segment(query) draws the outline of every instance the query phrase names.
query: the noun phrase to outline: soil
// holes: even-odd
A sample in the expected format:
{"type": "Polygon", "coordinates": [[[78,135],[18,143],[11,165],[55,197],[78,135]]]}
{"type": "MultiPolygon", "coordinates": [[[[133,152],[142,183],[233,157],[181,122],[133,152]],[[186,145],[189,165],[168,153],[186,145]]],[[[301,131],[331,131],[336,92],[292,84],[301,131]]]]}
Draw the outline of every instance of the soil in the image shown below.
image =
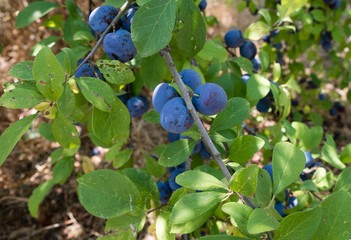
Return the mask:
{"type": "MultiPolygon", "coordinates": [[[[50,161],[50,153],[60,146],[45,139],[38,134],[38,125],[49,120],[42,118],[38,118],[31,128],[19,142],[6,161],[0,168],[0,239],[95,239],[105,233],[104,228],[105,221],[88,214],[79,202],[76,191],[77,185],[77,175],[83,172],[82,167],[82,156],[88,156],[92,159],[95,169],[108,168],[113,169],[111,164],[103,160],[106,149],[98,148],[100,153],[92,158],[91,154],[94,146],[88,138],[82,138],[82,147],[76,157],[74,172],[64,185],[56,185],[44,199],[39,208],[39,216],[36,220],[29,214],[27,203],[32,192],[38,185],[51,178],[52,165],[50,161]]],[[[0,0],[0,42],[3,46],[3,50],[0,56],[0,95],[3,91],[2,86],[7,81],[15,81],[13,77],[9,76],[7,72],[17,62],[34,59],[30,54],[31,49],[39,40],[49,36],[59,34],[59,32],[42,27],[43,20],[39,20],[24,28],[16,29],[15,22],[18,11],[34,1],[28,0],[0,0]]],[[[166,132],[159,125],[149,123],[141,119],[132,119],[132,137],[134,149],[133,157],[136,167],[142,167],[144,163],[143,151],[150,152],[156,146],[167,142],[166,132]]],[[[208,29],[208,37],[212,38],[218,35],[224,36],[225,32],[233,28],[246,29],[250,22],[254,21],[259,17],[253,16],[246,10],[239,15],[235,6],[228,7],[223,1],[208,1],[207,15],[215,15],[222,24],[208,29]]],[[[351,110],[347,107],[346,112],[336,118],[325,114],[325,128],[327,132],[339,134],[337,140],[337,146],[344,146],[351,140],[350,123],[346,117],[351,110]]],[[[32,110],[14,110],[0,107],[0,134],[12,123],[22,117],[32,114],[32,110]]],[[[259,123],[247,122],[252,128],[262,129],[270,125],[274,119],[259,123]]],[[[88,1],[78,0],[76,2],[86,15],[88,11],[88,1]]],[[[154,239],[145,231],[139,235],[139,239],[154,239]]],[[[52,49],[55,53],[65,44],[59,41],[52,49]]],[[[93,1],[97,7],[104,1],[93,1]]],[[[64,5],[65,0],[57,0],[59,4],[64,5]]],[[[59,9],[55,13],[67,14],[59,9]]],[[[150,100],[151,95],[145,91],[150,100]]]]}

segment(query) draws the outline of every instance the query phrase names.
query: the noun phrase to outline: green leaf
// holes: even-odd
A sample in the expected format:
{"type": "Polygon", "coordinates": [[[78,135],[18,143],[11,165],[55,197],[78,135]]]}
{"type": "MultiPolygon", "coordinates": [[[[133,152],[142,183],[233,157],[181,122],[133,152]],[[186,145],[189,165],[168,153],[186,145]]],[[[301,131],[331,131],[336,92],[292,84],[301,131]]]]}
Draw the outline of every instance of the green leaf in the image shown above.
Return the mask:
{"type": "Polygon", "coordinates": [[[322,215],[322,211],[321,207],[317,206],[315,208],[291,214],[284,218],[280,224],[274,236],[274,240],[289,240],[297,239],[306,240],[310,239],[316,231],[318,227],[319,222],[321,221],[322,215]]]}
{"type": "Polygon", "coordinates": [[[62,95],[63,91],[63,84],[65,80],[65,75],[62,67],[60,63],[52,52],[49,47],[43,47],[37,55],[34,60],[33,67],[33,76],[36,82],[36,85],[39,91],[43,95],[51,101],[55,101],[62,95]]]}
{"type": "Polygon", "coordinates": [[[247,225],[248,232],[251,234],[256,234],[264,232],[272,231],[277,229],[279,225],[279,223],[274,216],[271,215],[269,211],[261,208],[256,208],[252,213],[249,218],[247,225]]]}
{"type": "Polygon", "coordinates": [[[255,194],[255,198],[256,198],[260,207],[265,207],[269,205],[272,195],[272,182],[270,176],[268,172],[262,169],[259,169],[258,174],[257,185],[255,194]]]}
{"type": "Polygon", "coordinates": [[[150,173],[145,170],[141,169],[130,168],[126,168],[121,172],[125,175],[133,182],[138,189],[143,199],[147,198],[148,199],[153,199],[155,202],[159,201],[159,193],[158,188],[150,173]]]}
{"type": "Polygon", "coordinates": [[[321,205],[322,209],[322,219],[319,223],[318,228],[313,237],[314,240],[348,240],[351,236],[351,230],[350,226],[351,218],[351,207],[350,209],[351,202],[351,198],[349,194],[342,190],[332,194],[322,201],[321,205]]]}
{"type": "Polygon", "coordinates": [[[48,123],[41,123],[38,127],[39,134],[48,140],[52,142],[55,142],[56,141],[52,133],[52,124],[48,123]]]}
{"type": "Polygon", "coordinates": [[[269,26],[265,23],[261,21],[260,21],[253,23],[248,27],[244,33],[244,37],[251,40],[256,40],[254,41],[261,39],[262,35],[269,33],[270,29],[270,26],[269,26]]]}
{"type": "Polygon", "coordinates": [[[39,53],[42,48],[47,47],[52,48],[56,43],[58,41],[63,38],[59,36],[49,36],[49,37],[42,39],[37,43],[35,44],[31,50],[31,56],[35,56],[39,53]]]}
{"type": "Polygon", "coordinates": [[[271,25],[271,18],[270,14],[268,10],[264,8],[260,9],[258,12],[265,20],[268,25],[271,25]]]}
{"type": "Polygon", "coordinates": [[[117,98],[116,101],[112,108],[110,112],[105,112],[101,111],[97,108],[93,108],[92,121],[92,125],[94,134],[100,139],[105,141],[112,142],[116,140],[120,140],[123,141],[128,138],[129,134],[129,130],[130,120],[129,112],[125,105],[117,98]]]}
{"type": "Polygon", "coordinates": [[[190,170],[183,173],[182,173],[176,177],[176,183],[187,188],[203,191],[223,191],[223,190],[227,191],[227,187],[220,181],[215,177],[210,174],[196,170],[190,170]]]}
{"type": "Polygon", "coordinates": [[[124,85],[133,82],[135,79],[134,75],[131,69],[126,65],[116,60],[97,60],[97,65],[104,77],[108,82],[119,85],[124,85]]]}
{"type": "Polygon", "coordinates": [[[54,180],[52,179],[49,180],[41,184],[36,188],[33,191],[31,195],[28,200],[28,208],[30,213],[32,217],[37,218],[38,218],[38,211],[40,203],[43,201],[44,197],[48,194],[51,189],[55,184],[54,180]]]}
{"type": "Polygon", "coordinates": [[[73,116],[75,109],[76,111],[76,99],[75,95],[68,84],[64,86],[64,90],[63,93],[59,99],[58,98],[57,105],[58,110],[65,118],[69,118],[72,114],[73,116]]]}
{"type": "Polygon", "coordinates": [[[33,65],[33,61],[24,61],[22,62],[17,63],[9,70],[8,74],[14,77],[23,80],[34,81],[33,75],[32,72],[33,65]]]}
{"type": "Polygon", "coordinates": [[[74,19],[79,19],[83,16],[82,12],[77,5],[74,0],[66,0],[65,2],[67,10],[69,11],[69,15],[74,19]]]}
{"type": "Polygon", "coordinates": [[[294,122],[293,121],[292,126],[296,131],[296,133],[295,137],[300,140],[300,141],[298,146],[303,150],[308,150],[318,146],[320,143],[322,139],[323,135],[323,128],[319,126],[314,126],[316,127],[309,128],[304,124],[300,122],[294,122]]]}
{"type": "Polygon", "coordinates": [[[57,162],[61,157],[63,154],[65,149],[63,148],[60,148],[56,149],[52,152],[50,156],[51,158],[51,163],[53,164],[57,162]]]}
{"type": "Polygon", "coordinates": [[[325,15],[323,10],[319,9],[314,9],[310,12],[312,15],[314,20],[315,20],[319,22],[325,22],[327,19],[325,15]]]}
{"type": "Polygon", "coordinates": [[[317,192],[319,191],[317,187],[312,180],[308,180],[304,181],[300,186],[300,189],[303,190],[307,190],[317,192]]]}
{"type": "Polygon", "coordinates": [[[171,225],[178,224],[188,223],[194,220],[198,217],[204,214],[214,207],[218,206],[221,201],[225,196],[223,193],[215,192],[198,192],[200,193],[195,193],[184,195],[181,199],[177,201],[172,210],[170,218],[171,225]]]}
{"type": "Polygon", "coordinates": [[[312,180],[318,188],[319,189],[322,191],[327,191],[331,189],[334,184],[334,176],[332,171],[328,171],[324,168],[322,167],[318,167],[315,172],[313,176],[312,180]]]}
{"type": "Polygon", "coordinates": [[[65,148],[69,149],[74,148],[79,145],[80,145],[80,141],[79,134],[75,126],[61,115],[60,113],[56,114],[56,115],[52,125],[52,133],[58,143],[65,148]]]}
{"type": "Polygon", "coordinates": [[[293,182],[299,178],[299,176],[304,168],[306,163],[306,159],[304,153],[300,150],[290,143],[285,142],[281,142],[276,144],[273,152],[273,158],[272,162],[273,170],[273,185],[274,185],[273,189],[275,195],[282,191],[293,182]]]}
{"type": "Polygon", "coordinates": [[[237,138],[236,138],[232,144],[229,149],[229,153],[228,158],[233,161],[241,164],[245,164],[258,150],[262,148],[265,143],[265,141],[261,138],[250,135],[244,135],[237,138]]]}
{"type": "Polygon", "coordinates": [[[219,235],[211,235],[202,237],[197,240],[249,240],[249,238],[243,238],[235,236],[228,235],[224,235],[223,234],[219,235]]]}
{"type": "Polygon", "coordinates": [[[206,25],[203,17],[199,8],[193,0],[177,0],[178,8],[178,17],[177,15],[178,23],[178,28],[175,32],[175,34],[171,42],[171,49],[175,48],[175,52],[176,51],[184,55],[190,59],[196,55],[203,47],[205,43],[206,39],[206,25]]]}
{"type": "Polygon", "coordinates": [[[121,167],[129,161],[133,152],[133,149],[129,149],[131,148],[127,149],[126,149],[116,154],[113,160],[113,167],[116,168],[116,169],[121,167]]]}
{"type": "Polygon", "coordinates": [[[234,57],[236,58],[232,58],[230,61],[234,62],[243,70],[249,74],[252,74],[253,66],[252,62],[248,59],[243,57],[234,57]]]}
{"type": "Polygon", "coordinates": [[[110,219],[138,209],[141,204],[141,197],[137,188],[129,179],[129,178],[116,171],[106,169],[102,169],[87,173],[78,179],[78,194],[80,202],[89,213],[99,218],[110,219]]]}
{"type": "Polygon", "coordinates": [[[68,48],[62,48],[61,50],[64,54],[64,68],[65,68],[68,75],[72,75],[77,67],[77,59],[72,49],[68,48]]]}
{"type": "Polygon", "coordinates": [[[113,110],[112,109],[113,105],[115,105],[117,97],[115,96],[111,87],[105,82],[97,78],[87,77],[81,77],[77,79],[76,80],[78,85],[85,98],[92,104],[94,105],[94,107],[104,112],[108,112],[113,110]]]}
{"type": "Polygon", "coordinates": [[[281,68],[280,64],[275,62],[273,65],[273,81],[276,82],[278,81],[281,75],[281,68]]]}
{"type": "Polygon", "coordinates": [[[323,160],[335,167],[339,169],[343,169],[346,167],[344,163],[341,162],[338,156],[335,143],[332,136],[330,134],[326,134],[326,141],[323,147],[322,148],[321,156],[322,160],[323,160]]]}
{"type": "Polygon", "coordinates": [[[93,35],[92,36],[91,32],[83,31],[78,31],[73,34],[73,40],[76,41],[81,41],[79,40],[86,41],[95,41],[95,39],[93,35]]]}
{"type": "Polygon", "coordinates": [[[340,154],[340,160],[344,163],[350,163],[351,161],[351,143],[347,145],[346,145],[340,154]]]}
{"type": "Polygon", "coordinates": [[[176,166],[186,161],[191,154],[196,144],[196,141],[192,140],[185,139],[177,141],[176,141],[170,144],[162,154],[159,158],[158,163],[163,166],[168,167],[176,166]]]}
{"type": "Polygon", "coordinates": [[[197,57],[199,57],[204,60],[211,61],[215,58],[218,62],[219,63],[225,62],[226,61],[228,57],[228,53],[226,49],[221,45],[217,44],[215,40],[209,40],[207,41],[206,41],[203,47],[199,53],[198,51],[197,57]]]}
{"type": "Polygon", "coordinates": [[[56,164],[53,169],[53,180],[55,183],[64,184],[69,176],[70,176],[73,170],[73,164],[75,159],[71,157],[66,157],[61,159],[56,163],[56,164]]]}
{"type": "Polygon", "coordinates": [[[231,179],[229,183],[229,186],[233,191],[241,193],[246,196],[249,196],[256,191],[257,183],[257,177],[259,169],[256,165],[250,165],[246,168],[243,168],[235,172],[231,179]]]}
{"type": "Polygon", "coordinates": [[[231,216],[231,222],[234,222],[239,231],[246,235],[248,234],[247,225],[249,218],[253,211],[250,207],[244,204],[235,202],[229,202],[231,203],[227,203],[222,206],[222,211],[226,213],[231,216]]]}
{"type": "Polygon", "coordinates": [[[24,27],[30,24],[41,17],[45,15],[60,5],[56,3],[43,1],[36,1],[31,3],[25,8],[20,11],[16,19],[16,28],[19,28],[24,27]]]}
{"type": "MultiPolygon", "coordinates": [[[[129,229],[133,229],[134,231],[140,229],[141,225],[143,224],[146,213],[144,209],[137,209],[135,210],[127,213],[114,218],[109,219],[106,221],[105,232],[111,231],[120,233],[128,230],[129,229]]],[[[124,238],[120,239],[124,240],[124,238]]]]}
{"type": "Polygon", "coordinates": [[[304,6],[309,1],[307,0],[282,0],[281,3],[281,7],[279,13],[279,20],[281,21],[285,21],[289,20],[290,15],[294,12],[297,11],[304,6]]]}
{"type": "Polygon", "coordinates": [[[0,144],[1,148],[0,155],[0,166],[2,165],[12,150],[23,135],[30,127],[32,123],[32,122],[38,115],[39,114],[35,114],[23,118],[13,123],[4,131],[0,137],[0,144]]]}
{"type": "Polygon", "coordinates": [[[338,178],[334,189],[332,190],[335,192],[340,191],[338,190],[343,190],[350,191],[351,189],[351,167],[346,167],[348,168],[343,169],[338,178]]]}
{"type": "Polygon", "coordinates": [[[235,127],[236,126],[246,119],[249,113],[250,108],[249,104],[245,99],[241,98],[237,97],[239,98],[233,98],[229,99],[225,108],[221,113],[217,114],[217,115],[213,122],[211,126],[210,133],[215,131],[219,131],[235,127]]]}
{"type": "Polygon", "coordinates": [[[124,0],[105,0],[105,3],[102,5],[107,5],[114,6],[116,8],[121,8],[125,2],[124,0]]]}
{"type": "Polygon", "coordinates": [[[154,110],[151,110],[149,111],[144,114],[143,114],[142,118],[146,121],[152,123],[156,123],[154,124],[160,123],[160,114],[158,112],[154,110]]]}
{"type": "Polygon", "coordinates": [[[154,55],[146,58],[142,58],[139,73],[140,79],[146,84],[149,89],[153,89],[164,79],[167,69],[167,67],[165,63],[165,61],[158,53],[154,55]]]}
{"type": "Polygon", "coordinates": [[[162,211],[161,212],[157,218],[156,221],[156,235],[157,239],[168,240],[175,240],[176,235],[173,233],[171,233],[171,227],[169,223],[170,212],[162,211]]]}
{"type": "Polygon", "coordinates": [[[269,55],[265,50],[261,49],[259,55],[259,56],[261,63],[261,71],[264,71],[268,69],[270,62],[270,57],[269,55]]]}
{"type": "Polygon", "coordinates": [[[257,74],[253,74],[249,79],[247,83],[247,98],[251,101],[256,101],[261,99],[267,95],[269,93],[270,89],[270,81],[261,75],[257,74]]]}
{"type": "Polygon", "coordinates": [[[18,109],[31,108],[42,102],[43,102],[47,99],[37,90],[35,83],[24,83],[16,82],[18,83],[14,83],[7,87],[5,93],[1,95],[0,100],[0,106],[3,106],[7,108],[18,109]]]}
{"type": "Polygon", "coordinates": [[[143,153],[146,159],[145,169],[151,174],[155,177],[157,178],[161,178],[163,175],[165,171],[165,167],[161,166],[154,158],[150,156],[146,153],[143,153]]]}
{"type": "Polygon", "coordinates": [[[174,28],[177,10],[176,0],[164,0],[161,2],[158,0],[151,0],[140,7],[133,17],[133,21],[131,26],[132,38],[134,44],[137,50],[141,57],[147,57],[153,55],[165,47],[170,41],[172,36],[172,32],[174,28]]]}

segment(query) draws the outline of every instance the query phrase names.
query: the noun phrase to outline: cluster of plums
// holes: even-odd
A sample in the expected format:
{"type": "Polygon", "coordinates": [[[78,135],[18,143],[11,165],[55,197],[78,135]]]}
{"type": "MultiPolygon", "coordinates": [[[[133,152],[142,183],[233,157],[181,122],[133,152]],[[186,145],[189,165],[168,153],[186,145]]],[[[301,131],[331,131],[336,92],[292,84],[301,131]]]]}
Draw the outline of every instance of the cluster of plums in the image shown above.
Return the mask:
{"type": "MultiPolygon", "coordinates": [[[[133,3],[122,18],[121,21],[121,29],[119,29],[114,32],[109,33],[104,37],[103,44],[104,49],[108,57],[113,60],[117,60],[123,63],[131,60],[136,56],[137,51],[132,41],[131,36],[131,25],[132,19],[134,15],[137,10],[137,5],[133,3]]],[[[103,5],[93,10],[90,15],[88,22],[92,30],[98,35],[102,34],[106,30],[118,13],[118,10],[112,6],[108,5],[103,5]]]]}
{"type": "MultiPolygon", "coordinates": [[[[181,133],[186,131],[193,125],[194,121],[187,108],[184,100],[180,96],[174,87],[166,83],[161,83],[154,90],[152,99],[152,103],[155,110],[160,113],[160,122],[162,127],[167,131],[173,133],[181,133]]],[[[222,111],[226,105],[227,101],[227,96],[223,88],[216,84],[212,83],[208,83],[202,84],[201,76],[193,69],[184,69],[179,73],[183,81],[194,93],[192,98],[192,102],[198,112],[204,115],[214,115],[222,111]]]]}
{"type": "MultiPolygon", "coordinates": [[[[305,181],[311,179],[317,167],[321,167],[323,165],[319,162],[314,162],[314,160],[310,152],[306,151],[303,151],[305,155],[306,160],[305,169],[300,175],[301,180],[305,181]]],[[[288,208],[289,209],[290,209],[297,206],[298,202],[297,198],[293,196],[289,196],[288,191],[289,190],[285,190],[285,199],[286,205],[283,204],[285,203],[278,200],[275,204],[275,208],[279,214],[283,217],[287,216],[286,215],[283,210],[288,208]]],[[[264,171],[265,169],[269,174],[271,179],[273,182],[273,173],[272,164],[268,164],[263,167],[264,171]]]]}
{"type": "Polygon", "coordinates": [[[283,53],[279,50],[281,50],[283,46],[281,42],[276,43],[272,43],[274,42],[274,38],[281,32],[278,30],[274,30],[276,31],[273,31],[268,34],[263,36],[262,40],[268,44],[269,44],[277,50],[277,55],[276,62],[280,64],[280,65],[284,65],[285,63],[283,57],[283,53]]]}
{"type": "Polygon", "coordinates": [[[321,38],[320,43],[323,49],[326,51],[330,50],[332,47],[332,40],[333,40],[331,32],[327,31],[325,31],[321,34],[321,38]]]}

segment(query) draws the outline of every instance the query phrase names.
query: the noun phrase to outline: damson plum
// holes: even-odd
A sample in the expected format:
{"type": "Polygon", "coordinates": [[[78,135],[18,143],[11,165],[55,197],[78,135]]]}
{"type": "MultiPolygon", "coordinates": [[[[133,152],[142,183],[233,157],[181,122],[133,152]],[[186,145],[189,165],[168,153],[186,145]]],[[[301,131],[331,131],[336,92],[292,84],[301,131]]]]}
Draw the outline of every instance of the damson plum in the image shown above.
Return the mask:
{"type": "MultiPolygon", "coordinates": [[[[192,152],[193,156],[194,155],[200,152],[201,148],[201,141],[197,141],[195,146],[192,152]]],[[[191,139],[191,137],[187,136],[180,136],[180,139],[191,139]]]]}
{"type": "Polygon", "coordinates": [[[174,191],[182,187],[181,185],[177,184],[175,180],[176,178],[179,174],[184,172],[186,170],[182,168],[179,168],[173,171],[172,172],[169,177],[169,185],[172,190],[173,191],[174,191]]]}
{"type": "Polygon", "coordinates": [[[275,205],[275,210],[283,217],[287,216],[286,215],[283,211],[285,208],[284,204],[280,202],[276,202],[275,205]]]}
{"type": "Polygon", "coordinates": [[[208,152],[206,147],[202,141],[201,144],[201,148],[200,153],[201,157],[205,159],[209,159],[211,158],[211,154],[208,152]]]}
{"type": "Polygon", "coordinates": [[[247,74],[243,74],[245,75],[242,75],[241,79],[246,85],[251,76],[247,74]]]}
{"type": "Polygon", "coordinates": [[[137,51],[133,43],[131,38],[131,34],[128,31],[121,29],[113,33],[110,33],[106,35],[103,41],[103,43],[104,49],[108,57],[113,60],[117,60],[123,63],[132,60],[135,56],[137,52],[137,51]]]}
{"type": "Polygon", "coordinates": [[[169,199],[172,194],[172,190],[171,189],[168,182],[166,181],[164,182],[158,182],[157,185],[159,192],[160,200],[161,204],[165,204],[167,203],[169,199]]]}
{"type": "Polygon", "coordinates": [[[94,71],[92,69],[89,65],[89,63],[84,63],[82,67],[78,69],[79,70],[75,73],[75,77],[77,78],[82,77],[92,77],[96,78],[96,75],[94,74],[96,73],[99,79],[104,80],[103,76],[99,69],[94,65],[93,67],[94,71]],[[95,73],[94,72],[95,70],[95,73]]]}
{"type": "Polygon", "coordinates": [[[92,11],[89,17],[88,23],[95,33],[100,34],[101,34],[105,31],[112,21],[117,15],[118,13],[117,9],[112,6],[108,5],[104,5],[97,8],[92,11]]]}
{"type": "Polygon", "coordinates": [[[259,58],[257,57],[255,57],[252,61],[253,66],[253,70],[257,72],[258,71],[261,69],[261,62],[259,58]]]}
{"type": "Polygon", "coordinates": [[[254,59],[255,56],[257,52],[257,49],[254,43],[250,41],[246,41],[240,48],[240,54],[241,56],[246,58],[250,60],[254,59]]]}
{"type": "Polygon", "coordinates": [[[177,97],[179,97],[179,95],[175,88],[166,83],[162,83],[160,84],[159,85],[158,84],[153,93],[152,99],[152,103],[155,110],[160,113],[165,103],[171,99],[177,97]]]}
{"type": "Polygon", "coordinates": [[[184,132],[189,129],[190,129],[194,122],[194,121],[189,112],[184,101],[181,97],[177,97],[168,101],[163,107],[160,113],[160,121],[161,125],[166,131],[174,133],[180,133],[184,132]]]}
{"type": "Polygon", "coordinates": [[[197,94],[192,97],[192,101],[194,105],[198,112],[204,115],[212,115],[217,114],[222,111],[225,107],[227,102],[227,96],[223,88],[217,84],[211,83],[205,83],[197,88],[193,93],[197,94]]]}
{"type": "Polygon", "coordinates": [[[225,35],[224,39],[227,46],[232,48],[241,47],[245,42],[245,37],[244,39],[243,34],[240,30],[236,29],[234,29],[229,31],[225,34],[225,35]]]}
{"type": "Polygon", "coordinates": [[[178,133],[174,133],[168,132],[168,139],[171,143],[176,141],[180,140],[181,135],[178,133]]]}
{"type": "Polygon", "coordinates": [[[131,28],[132,18],[133,18],[135,13],[137,10],[134,8],[129,8],[125,14],[122,19],[122,27],[123,29],[129,31],[127,32],[131,32],[131,28]]]}
{"type": "Polygon", "coordinates": [[[265,97],[261,99],[260,99],[256,106],[256,108],[259,112],[263,113],[267,113],[269,109],[271,104],[270,100],[266,97],[265,97]]]}
{"type": "Polygon", "coordinates": [[[171,173],[176,170],[179,169],[183,169],[183,173],[185,170],[185,162],[182,163],[174,167],[171,167],[167,170],[171,173]]]}
{"type": "Polygon", "coordinates": [[[206,9],[207,5],[207,0],[201,0],[201,1],[198,6],[200,10],[200,11],[204,11],[206,9]]]}
{"type": "Polygon", "coordinates": [[[305,167],[309,168],[313,166],[314,162],[313,162],[314,160],[311,154],[312,153],[310,153],[307,151],[303,151],[305,155],[306,159],[306,162],[305,167]]]}
{"type": "Polygon", "coordinates": [[[272,164],[268,164],[264,166],[263,169],[267,171],[269,174],[271,178],[271,181],[273,181],[273,173],[272,164]]]}
{"type": "Polygon", "coordinates": [[[129,111],[131,119],[132,118],[136,118],[140,117],[148,110],[150,106],[149,102],[145,96],[136,96],[129,99],[128,100],[126,105],[129,111]]]}
{"type": "Polygon", "coordinates": [[[181,76],[184,83],[185,84],[190,87],[194,92],[196,88],[202,84],[201,76],[194,70],[192,69],[184,69],[178,74],[181,76]]]}

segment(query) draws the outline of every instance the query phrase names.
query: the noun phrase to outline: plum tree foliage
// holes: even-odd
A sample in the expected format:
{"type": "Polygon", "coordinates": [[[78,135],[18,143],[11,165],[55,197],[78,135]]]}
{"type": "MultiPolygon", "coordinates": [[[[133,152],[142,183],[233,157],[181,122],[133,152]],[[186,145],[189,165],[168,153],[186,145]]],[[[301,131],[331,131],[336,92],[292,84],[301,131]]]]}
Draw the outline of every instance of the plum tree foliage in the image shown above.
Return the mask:
{"type": "Polygon", "coordinates": [[[0,106],[15,109],[34,109],[37,113],[14,122],[0,137],[0,166],[6,160],[15,145],[37,117],[47,118],[47,123],[39,124],[39,133],[48,140],[56,142],[61,146],[52,153],[53,177],[36,188],[27,202],[32,217],[38,217],[39,205],[55,184],[63,184],[72,174],[76,154],[80,154],[81,130],[95,145],[108,149],[104,159],[113,162],[114,170],[83,171],[83,175],[77,178],[79,199],[84,208],[92,215],[106,220],[106,229],[112,230],[101,239],[136,239],[139,232],[145,228],[145,218],[153,218],[150,233],[163,240],[176,239],[176,234],[181,234],[188,239],[349,239],[351,235],[351,181],[350,174],[351,144],[337,147],[333,136],[323,129],[322,110],[339,117],[346,111],[336,91],[326,95],[324,87],[330,80],[337,87],[348,91],[347,98],[351,103],[350,78],[350,46],[351,24],[350,3],[345,0],[266,0],[259,10],[253,0],[232,1],[240,13],[246,8],[259,18],[246,29],[233,29],[215,39],[206,39],[207,26],[220,24],[215,17],[206,15],[207,0],[165,0],[109,1],[93,10],[86,23],[83,14],[73,0],[66,0],[65,6],[45,1],[35,1],[19,12],[16,22],[17,28],[25,27],[41,17],[46,17],[43,26],[60,30],[61,34],[54,42],[62,39],[67,46],[55,53],[51,49],[53,39],[45,39],[35,52],[35,60],[16,63],[8,73],[19,81],[6,83],[4,92],[0,98],[0,106]],[[145,163],[141,170],[134,167],[131,160],[134,149],[130,147],[131,118],[142,118],[146,121],[161,125],[168,133],[170,144],[156,147],[152,152],[144,153],[145,163]],[[246,124],[274,118],[275,125],[257,132],[246,124]],[[58,8],[63,8],[68,17],[61,23],[55,15],[46,15],[58,8]],[[148,98],[140,94],[142,88],[153,93],[151,110],[148,98]],[[257,151],[265,167],[250,160],[257,151]],[[98,49],[104,49],[102,57],[96,54],[98,49]]]}

